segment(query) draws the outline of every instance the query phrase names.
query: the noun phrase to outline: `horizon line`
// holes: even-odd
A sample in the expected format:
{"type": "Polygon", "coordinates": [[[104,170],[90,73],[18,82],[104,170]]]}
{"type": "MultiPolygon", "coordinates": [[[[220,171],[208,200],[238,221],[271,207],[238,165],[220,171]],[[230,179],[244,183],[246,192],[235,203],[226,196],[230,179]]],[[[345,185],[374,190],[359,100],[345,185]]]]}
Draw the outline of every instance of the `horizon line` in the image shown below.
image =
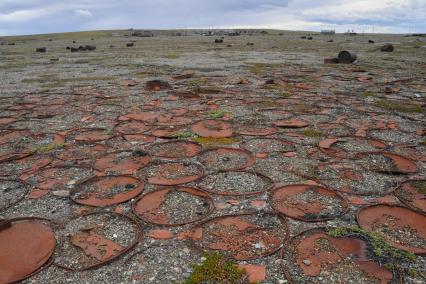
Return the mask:
{"type": "MultiPolygon", "coordinates": [[[[65,31],[61,32],[39,33],[22,34],[6,35],[0,35],[3,38],[7,37],[28,36],[35,36],[52,35],[72,33],[97,32],[102,32],[125,31],[137,30],[154,31],[183,31],[214,30],[221,30],[225,31],[230,30],[263,30],[270,31],[293,32],[298,32],[321,33],[321,31],[307,30],[292,30],[278,29],[266,27],[255,27],[257,28],[250,27],[246,28],[242,27],[227,27],[223,28],[217,27],[218,28],[212,27],[208,28],[170,28],[166,29],[158,28],[139,28],[117,29],[105,29],[85,30],[65,31]]],[[[422,34],[426,34],[422,32],[418,33],[401,33],[385,32],[381,33],[363,32],[353,32],[359,35],[365,34],[374,35],[401,35],[422,34]]],[[[349,32],[335,32],[335,34],[346,34],[349,32]]],[[[325,29],[328,30],[336,30],[334,29],[325,29]]]]}

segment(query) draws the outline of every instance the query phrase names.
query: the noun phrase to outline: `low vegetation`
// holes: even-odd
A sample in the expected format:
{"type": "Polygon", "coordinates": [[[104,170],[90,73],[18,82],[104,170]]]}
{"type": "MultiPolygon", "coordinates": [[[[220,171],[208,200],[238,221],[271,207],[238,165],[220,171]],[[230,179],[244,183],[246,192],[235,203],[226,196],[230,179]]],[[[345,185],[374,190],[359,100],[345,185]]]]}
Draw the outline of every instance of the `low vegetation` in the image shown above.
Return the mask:
{"type": "Polygon", "coordinates": [[[187,280],[181,283],[183,284],[249,284],[248,276],[245,270],[241,269],[233,262],[227,259],[218,253],[205,254],[205,259],[203,263],[194,265],[194,269],[192,273],[187,280]]]}
{"type": "Polygon", "coordinates": [[[390,245],[386,242],[385,237],[381,232],[370,231],[366,231],[356,226],[350,227],[336,227],[329,230],[327,232],[330,236],[335,237],[359,236],[360,237],[368,242],[370,248],[369,250],[373,258],[378,260],[383,263],[386,268],[396,273],[402,273],[406,272],[408,273],[410,269],[403,266],[403,264],[407,264],[414,263],[417,258],[414,254],[407,252],[401,250],[390,245]]]}
{"type": "Polygon", "coordinates": [[[425,113],[426,111],[421,105],[412,104],[393,101],[383,99],[376,102],[376,105],[387,110],[404,112],[407,113],[425,113]]]}

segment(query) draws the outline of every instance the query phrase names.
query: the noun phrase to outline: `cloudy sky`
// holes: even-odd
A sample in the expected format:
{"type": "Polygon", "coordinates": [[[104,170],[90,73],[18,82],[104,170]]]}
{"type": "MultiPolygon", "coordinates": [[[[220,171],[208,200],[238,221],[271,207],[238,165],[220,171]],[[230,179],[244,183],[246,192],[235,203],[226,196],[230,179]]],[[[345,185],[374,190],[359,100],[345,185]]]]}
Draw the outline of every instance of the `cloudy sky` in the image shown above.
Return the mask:
{"type": "Polygon", "coordinates": [[[289,30],[308,30],[335,29],[339,32],[343,32],[349,29],[357,31],[395,33],[426,32],[426,0],[321,0],[317,1],[307,0],[119,0],[0,0],[0,35],[31,34],[72,31],[110,29],[125,29],[132,28],[152,29],[195,28],[273,28],[289,30]]]}

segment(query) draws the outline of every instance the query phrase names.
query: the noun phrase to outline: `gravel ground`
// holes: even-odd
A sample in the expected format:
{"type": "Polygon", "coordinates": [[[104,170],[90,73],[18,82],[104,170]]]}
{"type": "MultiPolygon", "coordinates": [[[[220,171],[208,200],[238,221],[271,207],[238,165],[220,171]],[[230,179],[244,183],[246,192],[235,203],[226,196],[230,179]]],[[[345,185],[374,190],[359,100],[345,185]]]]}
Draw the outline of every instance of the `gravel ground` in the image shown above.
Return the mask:
{"type": "MultiPolygon", "coordinates": [[[[128,37],[128,31],[118,31],[113,37],[110,32],[96,32],[4,38],[0,41],[14,41],[16,46],[0,45],[0,208],[17,199],[28,187],[5,184],[3,179],[20,179],[29,183],[29,192],[21,202],[0,212],[0,219],[35,216],[53,220],[52,228],[58,237],[58,246],[51,261],[77,268],[83,264],[98,262],[102,255],[96,246],[102,244],[115,253],[129,245],[137,233],[133,223],[127,219],[103,214],[85,218],[82,214],[101,210],[76,204],[70,200],[69,192],[78,181],[98,173],[92,169],[97,159],[113,152],[128,154],[149,152],[154,158],[135,171],[125,168],[125,174],[145,180],[144,194],[159,189],[158,182],[198,174],[184,181],[186,186],[243,194],[259,191],[256,195],[210,195],[215,204],[209,218],[249,211],[257,214],[242,218],[254,224],[251,230],[241,232],[223,224],[209,222],[170,227],[150,224],[138,218],[137,224],[144,234],[136,246],[120,258],[93,270],[74,273],[52,264],[23,283],[180,283],[192,272],[192,264],[203,262],[203,253],[181,237],[193,227],[202,226],[206,231],[197,247],[212,250],[209,246],[222,238],[225,244],[240,244],[231,253],[239,264],[259,265],[267,270],[261,283],[276,284],[288,283],[281,266],[286,267],[294,283],[372,283],[349,256],[327,267],[315,278],[305,275],[297,263],[288,259],[287,254],[295,245],[287,239],[285,228],[269,204],[269,189],[281,185],[316,183],[341,193],[349,204],[349,212],[330,221],[311,223],[283,217],[291,237],[313,228],[356,225],[356,213],[363,206],[384,202],[405,206],[393,195],[392,188],[407,179],[424,179],[426,175],[425,148],[425,49],[416,48],[425,39],[392,35],[373,35],[377,45],[368,44],[365,36],[333,35],[334,42],[328,42],[330,36],[314,35],[312,42],[299,38],[305,33],[269,31],[268,35],[225,37],[225,44],[215,44],[213,37],[191,36],[173,37],[165,31],[152,38],[128,37]],[[383,151],[394,152],[412,159],[420,171],[416,173],[392,175],[372,171],[377,167],[388,170],[395,166],[381,155],[364,156],[361,160],[354,160],[358,154],[379,150],[367,142],[370,138],[380,140],[387,145],[383,151]],[[199,139],[191,130],[192,125],[208,118],[232,124],[234,137],[199,139]],[[159,129],[165,129],[180,139],[199,143],[203,148],[188,156],[180,144],[156,144],[171,140],[160,137],[159,129]],[[323,64],[323,59],[334,56],[342,49],[357,50],[358,60],[352,65],[323,64]],[[348,157],[338,157],[319,149],[318,144],[323,139],[338,137],[342,140],[332,146],[345,152],[348,157]],[[274,128],[274,121],[292,118],[308,121],[310,125],[304,129],[274,128]],[[142,120],[141,129],[127,129],[133,135],[123,134],[117,126],[140,120],[140,112],[151,118],[142,120]],[[146,89],[146,82],[155,78],[168,82],[171,88],[152,92],[146,89]],[[95,43],[97,51],[70,53],[65,47],[95,43]],[[399,42],[393,53],[382,53],[375,48],[386,42],[399,42]],[[250,158],[243,154],[208,151],[220,147],[246,149],[250,158]],[[247,130],[270,134],[263,136],[238,135],[242,125],[247,130]],[[261,252],[283,248],[284,260],[278,251],[265,257],[261,252]],[[47,46],[47,52],[42,54],[34,52],[38,46],[47,46]],[[331,167],[337,163],[351,166],[343,170],[331,167]],[[396,93],[383,92],[390,83],[396,93]],[[134,41],[134,48],[125,47],[128,41],[134,41]],[[132,114],[136,115],[128,121],[122,119],[132,114]],[[166,156],[156,157],[157,152],[164,152],[166,156]],[[256,259],[244,260],[248,255],[256,259]]],[[[175,222],[187,221],[206,212],[202,199],[186,193],[171,192],[159,209],[175,222]]],[[[419,256],[415,262],[399,264],[416,272],[403,275],[403,283],[425,283],[425,257],[419,256]]],[[[379,224],[384,234],[423,247],[426,241],[410,229],[394,232],[379,224]]],[[[119,212],[134,217],[132,210],[136,198],[123,203],[102,208],[108,212],[119,212]]],[[[300,194],[294,201],[309,202],[313,196],[300,194]]],[[[123,188],[115,188],[107,194],[122,192],[123,188]]]]}

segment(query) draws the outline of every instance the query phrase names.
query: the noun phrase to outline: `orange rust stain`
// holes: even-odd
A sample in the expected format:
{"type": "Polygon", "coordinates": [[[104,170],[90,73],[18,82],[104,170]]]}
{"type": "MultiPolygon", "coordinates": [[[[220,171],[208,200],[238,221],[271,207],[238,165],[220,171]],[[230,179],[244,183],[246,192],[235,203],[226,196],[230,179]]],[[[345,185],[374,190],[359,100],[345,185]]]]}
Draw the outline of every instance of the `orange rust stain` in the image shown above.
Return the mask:
{"type": "Polygon", "coordinates": [[[88,231],[80,232],[75,235],[71,236],[71,243],[76,246],[82,249],[86,255],[95,259],[101,262],[106,261],[121,252],[125,248],[120,245],[96,233],[91,230],[88,231]]]}

